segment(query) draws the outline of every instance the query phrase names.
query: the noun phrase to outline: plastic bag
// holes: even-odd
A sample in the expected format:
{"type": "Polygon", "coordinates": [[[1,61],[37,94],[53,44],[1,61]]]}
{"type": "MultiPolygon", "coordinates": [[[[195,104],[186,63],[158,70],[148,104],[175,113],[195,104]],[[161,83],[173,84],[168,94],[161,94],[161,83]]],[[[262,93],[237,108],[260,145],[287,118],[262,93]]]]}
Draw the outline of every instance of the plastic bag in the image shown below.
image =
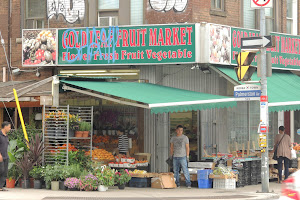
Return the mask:
{"type": "Polygon", "coordinates": [[[293,150],[295,149],[291,150],[291,159],[297,159],[297,155],[295,150],[293,150]]]}

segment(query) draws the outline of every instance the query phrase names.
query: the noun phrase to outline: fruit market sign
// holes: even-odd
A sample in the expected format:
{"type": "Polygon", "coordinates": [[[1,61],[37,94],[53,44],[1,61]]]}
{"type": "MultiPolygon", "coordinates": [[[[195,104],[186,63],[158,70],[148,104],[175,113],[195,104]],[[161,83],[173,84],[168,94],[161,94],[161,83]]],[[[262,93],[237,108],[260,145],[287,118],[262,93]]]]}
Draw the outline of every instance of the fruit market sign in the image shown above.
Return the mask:
{"type": "Polygon", "coordinates": [[[92,28],[64,29],[58,29],[58,65],[104,65],[153,64],[184,63],[196,63],[197,52],[196,51],[196,41],[195,37],[196,33],[196,24],[186,24],[184,25],[170,25],[148,26],[113,27],[101,28],[96,27],[92,28]]]}
{"type": "MultiPolygon", "coordinates": [[[[226,65],[237,65],[235,57],[241,50],[241,38],[246,37],[256,37],[260,35],[260,31],[258,30],[238,28],[236,27],[229,27],[221,25],[213,24],[206,24],[201,26],[200,30],[201,38],[200,52],[201,51],[200,63],[206,63],[226,65]]],[[[272,67],[276,69],[287,70],[296,70],[300,71],[300,36],[289,35],[285,34],[277,33],[271,33],[270,35],[274,36],[276,40],[274,48],[267,48],[267,52],[271,53],[271,57],[272,67]]],[[[257,64],[257,55],[251,64],[251,65],[256,66],[257,64]]]]}
{"type": "Polygon", "coordinates": [[[36,66],[54,66],[57,64],[56,61],[56,54],[57,50],[56,43],[56,31],[55,29],[43,30],[35,30],[32,29],[28,30],[23,30],[22,47],[22,65],[31,67],[36,66]]]}
{"type": "MultiPolygon", "coordinates": [[[[276,46],[273,48],[267,48],[267,53],[271,53],[272,68],[282,69],[287,70],[300,70],[300,37],[296,36],[278,33],[271,33],[271,35],[275,37],[275,41],[276,46]]],[[[241,51],[241,37],[254,37],[259,36],[260,31],[256,30],[243,29],[232,27],[231,32],[232,37],[231,38],[231,64],[236,65],[235,55],[241,51]]],[[[257,55],[251,65],[257,66],[257,55]]]]}

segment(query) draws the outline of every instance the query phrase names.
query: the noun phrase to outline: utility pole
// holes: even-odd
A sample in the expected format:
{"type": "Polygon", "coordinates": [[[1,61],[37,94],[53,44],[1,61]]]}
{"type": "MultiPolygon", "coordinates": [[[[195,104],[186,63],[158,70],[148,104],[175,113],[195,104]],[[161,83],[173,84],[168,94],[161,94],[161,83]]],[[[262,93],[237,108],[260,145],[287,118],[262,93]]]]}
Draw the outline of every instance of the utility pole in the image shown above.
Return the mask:
{"type": "MultiPolygon", "coordinates": [[[[261,96],[265,98],[263,103],[261,98],[260,107],[260,121],[261,125],[266,126],[266,133],[265,131],[266,139],[266,146],[265,150],[262,154],[261,166],[262,184],[262,192],[264,193],[268,193],[269,191],[269,170],[268,139],[269,118],[268,109],[267,87],[267,83],[266,52],[266,48],[262,46],[261,51],[261,96]]],[[[260,33],[262,37],[266,35],[266,27],[265,12],[265,8],[260,8],[260,33]]]]}

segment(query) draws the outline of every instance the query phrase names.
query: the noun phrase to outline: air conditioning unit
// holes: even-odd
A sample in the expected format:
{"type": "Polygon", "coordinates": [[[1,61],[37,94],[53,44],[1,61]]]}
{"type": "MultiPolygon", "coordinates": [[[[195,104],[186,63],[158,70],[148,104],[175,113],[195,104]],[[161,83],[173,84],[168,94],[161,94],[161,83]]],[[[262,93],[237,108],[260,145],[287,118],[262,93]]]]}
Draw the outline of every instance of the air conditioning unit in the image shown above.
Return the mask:
{"type": "Polygon", "coordinates": [[[118,17],[116,16],[112,16],[108,17],[99,17],[98,20],[98,26],[104,27],[107,26],[117,26],[118,24],[118,17]]]}

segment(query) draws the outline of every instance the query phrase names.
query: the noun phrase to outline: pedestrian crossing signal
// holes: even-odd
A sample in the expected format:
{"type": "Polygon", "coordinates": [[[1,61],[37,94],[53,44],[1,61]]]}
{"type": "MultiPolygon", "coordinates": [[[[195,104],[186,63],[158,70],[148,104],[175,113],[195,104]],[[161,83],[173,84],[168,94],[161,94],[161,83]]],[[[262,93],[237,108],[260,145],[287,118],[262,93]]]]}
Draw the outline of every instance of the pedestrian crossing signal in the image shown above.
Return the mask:
{"type": "Polygon", "coordinates": [[[236,55],[236,60],[238,65],[235,69],[237,76],[238,80],[241,81],[247,81],[251,80],[251,77],[254,72],[256,69],[255,67],[251,66],[250,65],[254,58],[256,54],[257,53],[249,52],[240,52],[240,53],[236,55]]]}

